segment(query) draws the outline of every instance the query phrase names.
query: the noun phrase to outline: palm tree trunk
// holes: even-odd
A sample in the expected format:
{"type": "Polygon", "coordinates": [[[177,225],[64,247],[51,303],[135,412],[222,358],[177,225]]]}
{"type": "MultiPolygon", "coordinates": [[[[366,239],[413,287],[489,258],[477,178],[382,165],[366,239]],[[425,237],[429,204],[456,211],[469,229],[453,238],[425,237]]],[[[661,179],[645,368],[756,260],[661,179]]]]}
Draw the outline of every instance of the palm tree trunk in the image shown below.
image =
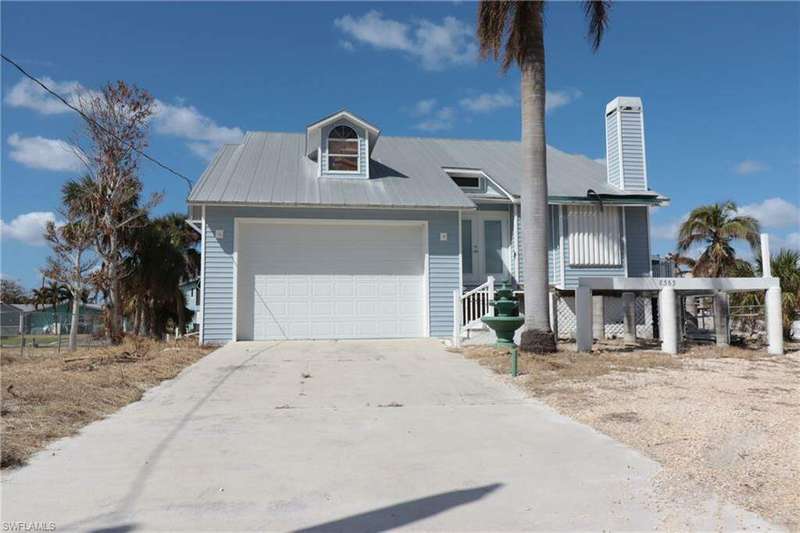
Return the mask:
{"type": "Polygon", "coordinates": [[[522,248],[524,260],[524,297],[525,321],[520,346],[522,350],[535,353],[551,353],[556,351],[555,339],[550,327],[549,315],[548,244],[549,224],[545,126],[545,63],[543,33],[537,31],[531,51],[521,67],[521,106],[522,112],[521,153],[523,174],[522,178],[521,203],[522,248]]]}
{"type": "Polygon", "coordinates": [[[77,336],[79,324],[80,302],[80,294],[73,294],[72,303],[72,311],[68,345],[68,351],[74,352],[77,348],[77,336]]]}
{"type": "Polygon", "coordinates": [[[108,336],[112,344],[119,344],[121,340],[122,308],[121,301],[121,293],[119,265],[120,258],[118,251],[118,245],[116,232],[112,232],[110,236],[108,270],[110,280],[109,287],[110,314],[109,319],[109,326],[108,336]]]}

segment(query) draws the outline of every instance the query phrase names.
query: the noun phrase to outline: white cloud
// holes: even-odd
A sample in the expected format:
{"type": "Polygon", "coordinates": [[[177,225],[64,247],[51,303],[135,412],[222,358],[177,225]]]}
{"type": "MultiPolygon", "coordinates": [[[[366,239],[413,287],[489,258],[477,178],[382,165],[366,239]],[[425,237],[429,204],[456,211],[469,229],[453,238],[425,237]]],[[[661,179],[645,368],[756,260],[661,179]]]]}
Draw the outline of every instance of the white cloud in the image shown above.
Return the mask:
{"type": "Polygon", "coordinates": [[[791,228],[800,229],[800,206],[795,205],[781,198],[773,197],[758,203],[743,205],[739,207],[739,214],[751,216],[759,220],[762,226],[766,228],[791,228]]]}
{"type": "MultiPolygon", "coordinates": [[[[59,114],[73,112],[65,105],[47,92],[37,84],[28,78],[21,78],[6,95],[5,100],[8,106],[26,108],[47,115],[59,114]]],[[[86,89],[78,81],[69,81],[59,82],[47,77],[42,77],[41,81],[53,90],[62,95],[71,105],[77,105],[81,97],[90,97],[98,93],[86,89]]]]}
{"type": "Polygon", "coordinates": [[[557,108],[562,107],[576,100],[582,96],[582,92],[577,89],[566,89],[562,90],[552,90],[554,91],[547,90],[546,93],[545,105],[546,111],[551,111],[557,108]]]}
{"type": "Polygon", "coordinates": [[[455,118],[455,110],[451,107],[443,107],[430,114],[431,116],[423,120],[415,125],[415,128],[423,131],[432,132],[453,129],[455,118]]]}
{"type": "Polygon", "coordinates": [[[32,212],[23,214],[16,217],[8,224],[0,218],[0,236],[4,239],[15,239],[27,244],[39,246],[45,244],[44,233],[46,224],[51,221],[56,221],[55,213],[49,212],[32,212]]]}
{"type": "Polygon", "coordinates": [[[673,243],[677,241],[678,234],[680,226],[684,219],[675,219],[673,220],[658,224],[653,224],[651,231],[651,236],[656,239],[663,240],[672,241],[673,243]]]}
{"type": "Polygon", "coordinates": [[[734,168],[734,171],[738,174],[743,175],[747,175],[762,172],[768,170],[769,166],[762,162],[754,160],[746,159],[737,164],[734,168]]]}
{"type": "Polygon", "coordinates": [[[502,90],[493,93],[483,93],[474,97],[468,97],[460,100],[460,105],[469,111],[479,113],[488,112],[503,108],[511,107],[515,105],[515,99],[504,91],[502,90]]]}
{"type": "Polygon", "coordinates": [[[782,237],[774,234],[770,234],[770,253],[774,255],[778,253],[781,248],[784,248],[800,250],[800,232],[792,232],[782,237]]]}
{"type": "Polygon", "coordinates": [[[355,47],[353,43],[351,41],[347,40],[340,40],[340,43],[339,43],[341,47],[348,51],[354,51],[355,47]]]}
{"type": "Polygon", "coordinates": [[[11,159],[31,168],[55,171],[78,171],[85,167],[76,147],[61,140],[44,138],[39,136],[31,137],[24,137],[14,132],[6,139],[11,149],[9,155],[11,159]]]}
{"type": "Polygon", "coordinates": [[[426,19],[416,19],[409,24],[386,18],[378,11],[372,10],[360,17],[345,15],[334,20],[334,26],[343,32],[352,40],[384,50],[391,50],[404,52],[418,59],[426,70],[440,70],[448,66],[474,62],[477,55],[477,46],[474,39],[474,31],[471,25],[453,17],[446,17],[438,24],[426,19]]]}
{"type": "Polygon", "coordinates": [[[176,105],[168,104],[156,99],[156,109],[153,124],[156,133],[175,136],[190,141],[186,144],[192,152],[206,159],[210,159],[218,147],[224,144],[233,144],[241,142],[244,133],[240,128],[219,126],[215,121],[199,112],[194,106],[176,105]]]}
{"type": "MultiPolygon", "coordinates": [[[[178,100],[178,106],[156,99],[153,126],[156,133],[178,137],[188,141],[187,146],[194,153],[209,160],[219,146],[226,143],[239,143],[243,135],[241,128],[220,126],[212,119],[204,115],[193,106],[184,104],[183,98],[178,100]]],[[[10,106],[30,109],[42,114],[49,115],[71,112],[68,108],[29,79],[25,78],[14,85],[5,98],[6,103],[10,106]]],[[[44,76],[41,80],[76,106],[81,98],[94,97],[100,93],[83,87],[78,81],[66,81],[60,82],[44,76]]],[[[48,168],[54,170],[75,170],[74,166],[63,167],[68,164],[65,160],[54,159],[52,164],[59,168],[40,165],[34,168],[48,168]]],[[[54,143],[60,142],[36,137],[31,139],[39,140],[39,151],[44,150],[45,141],[50,141],[49,147],[51,150],[57,147],[54,143]]]]}
{"type": "Polygon", "coordinates": [[[414,115],[418,116],[422,116],[429,115],[435,109],[437,104],[437,100],[433,98],[420,100],[416,103],[412,111],[414,115]]]}

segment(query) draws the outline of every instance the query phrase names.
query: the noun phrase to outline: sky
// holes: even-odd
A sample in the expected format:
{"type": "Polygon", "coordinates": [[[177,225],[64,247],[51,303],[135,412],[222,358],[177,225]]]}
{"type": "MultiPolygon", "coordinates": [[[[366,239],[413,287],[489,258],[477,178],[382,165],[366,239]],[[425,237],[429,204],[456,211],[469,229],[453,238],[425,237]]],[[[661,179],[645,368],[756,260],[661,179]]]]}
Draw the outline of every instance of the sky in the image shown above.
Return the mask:
{"type": "MultiPolygon", "coordinates": [[[[345,107],[392,135],[516,140],[520,139],[519,74],[513,69],[503,75],[495,62],[479,60],[474,34],[477,5],[471,2],[415,3],[36,3],[1,2],[3,52],[70,99],[118,78],[145,88],[156,98],[157,112],[151,124],[148,153],[195,180],[222,143],[236,143],[247,130],[302,132],[307,124],[345,107]]],[[[773,247],[800,245],[800,3],[647,3],[617,2],[612,9],[610,26],[599,52],[592,53],[580,4],[550,2],[546,11],[547,141],[558,150],[604,159],[604,105],[618,95],[643,98],[649,187],[671,198],[671,205],[654,210],[652,218],[653,253],[674,251],[676,228],[689,211],[698,205],[733,199],[745,213],[759,217],[773,247]]],[[[0,274],[34,288],[42,283],[39,271],[49,252],[40,235],[46,220],[59,220],[60,189],[66,181],[80,175],[80,165],[70,148],[80,128],[78,116],[39,91],[3,61],[0,187],[0,274]]],[[[186,212],[186,183],[150,163],[142,162],[140,172],[147,193],[162,192],[165,197],[153,213],[186,212]]]]}

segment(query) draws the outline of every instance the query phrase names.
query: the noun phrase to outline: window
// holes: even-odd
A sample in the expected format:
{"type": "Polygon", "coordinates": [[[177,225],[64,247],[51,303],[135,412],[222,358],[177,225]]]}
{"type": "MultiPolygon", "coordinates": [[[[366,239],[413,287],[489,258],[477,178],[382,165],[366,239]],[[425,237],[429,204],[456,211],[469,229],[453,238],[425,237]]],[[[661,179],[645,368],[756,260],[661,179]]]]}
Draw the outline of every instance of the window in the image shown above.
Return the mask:
{"type": "Polygon", "coordinates": [[[332,129],[328,136],[327,142],[328,162],[328,170],[339,172],[359,172],[359,139],[357,133],[351,127],[340,125],[332,129]]]}
{"type": "Polygon", "coordinates": [[[481,186],[481,182],[479,177],[455,176],[451,176],[451,178],[460,188],[479,189],[481,186]]]}
{"type": "Polygon", "coordinates": [[[569,259],[569,264],[573,266],[622,266],[621,216],[619,207],[579,206],[568,206],[567,211],[567,220],[569,259]]]}

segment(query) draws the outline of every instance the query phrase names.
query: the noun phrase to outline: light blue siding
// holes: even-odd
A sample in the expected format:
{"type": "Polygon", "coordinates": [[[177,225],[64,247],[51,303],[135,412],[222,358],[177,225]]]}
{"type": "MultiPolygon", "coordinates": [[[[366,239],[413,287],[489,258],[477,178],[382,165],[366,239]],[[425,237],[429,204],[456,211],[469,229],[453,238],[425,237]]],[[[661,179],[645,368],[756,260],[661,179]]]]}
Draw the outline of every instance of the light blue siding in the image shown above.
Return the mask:
{"type": "Polygon", "coordinates": [[[619,266],[604,266],[600,267],[570,266],[570,253],[567,238],[569,234],[569,219],[566,215],[566,205],[563,212],[565,219],[563,225],[565,237],[564,248],[564,259],[565,260],[563,289],[577,289],[579,277],[606,277],[625,276],[625,269],[624,264],[619,266]]]}
{"type": "Polygon", "coordinates": [[[642,112],[630,112],[622,111],[620,117],[622,144],[622,174],[624,190],[646,190],[644,143],[642,131],[642,112]]]}
{"type": "Polygon", "coordinates": [[[618,111],[614,111],[606,116],[606,128],[607,180],[613,187],[621,188],[621,172],[618,131],[618,111]]]}
{"type": "Polygon", "coordinates": [[[368,178],[368,161],[367,152],[368,136],[365,128],[356,125],[345,119],[341,119],[322,128],[321,135],[321,144],[320,153],[322,154],[321,165],[321,172],[322,176],[350,178],[368,178]],[[345,125],[351,127],[359,136],[359,173],[338,173],[334,171],[328,171],[327,165],[328,163],[327,140],[329,132],[338,125],[345,125]]]}
{"type": "Polygon", "coordinates": [[[321,208],[227,207],[210,207],[206,207],[206,221],[203,288],[204,292],[203,341],[210,343],[223,343],[231,340],[233,331],[233,282],[234,274],[233,259],[234,217],[360,220],[416,220],[428,222],[429,317],[431,337],[449,336],[452,332],[453,317],[452,290],[460,289],[460,277],[458,212],[454,211],[327,209],[321,208]],[[447,241],[440,240],[440,233],[448,233],[447,241]],[[217,230],[223,230],[222,240],[216,237],[217,230]]]}
{"type": "Polygon", "coordinates": [[[649,243],[649,220],[647,207],[625,207],[626,234],[626,256],[628,264],[628,277],[649,277],[651,269],[649,243]]]}
{"type": "MultiPolygon", "coordinates": [[[[548,241],[548,277],[550,285],[557,285],[560,281],[560,251],[559,247],[560,231],[560,225],[559,210],[558,206],[549,205],[550,219],[550,229],[548,241]]],[[[519,259],[519,273],[517,281],[520,285],[524,283],[524,264],[525,258],[522,249],[521,232],[522,228],[519,215],[516,226],[520,235],[515,236],[518,243],[519,259]]]]}

